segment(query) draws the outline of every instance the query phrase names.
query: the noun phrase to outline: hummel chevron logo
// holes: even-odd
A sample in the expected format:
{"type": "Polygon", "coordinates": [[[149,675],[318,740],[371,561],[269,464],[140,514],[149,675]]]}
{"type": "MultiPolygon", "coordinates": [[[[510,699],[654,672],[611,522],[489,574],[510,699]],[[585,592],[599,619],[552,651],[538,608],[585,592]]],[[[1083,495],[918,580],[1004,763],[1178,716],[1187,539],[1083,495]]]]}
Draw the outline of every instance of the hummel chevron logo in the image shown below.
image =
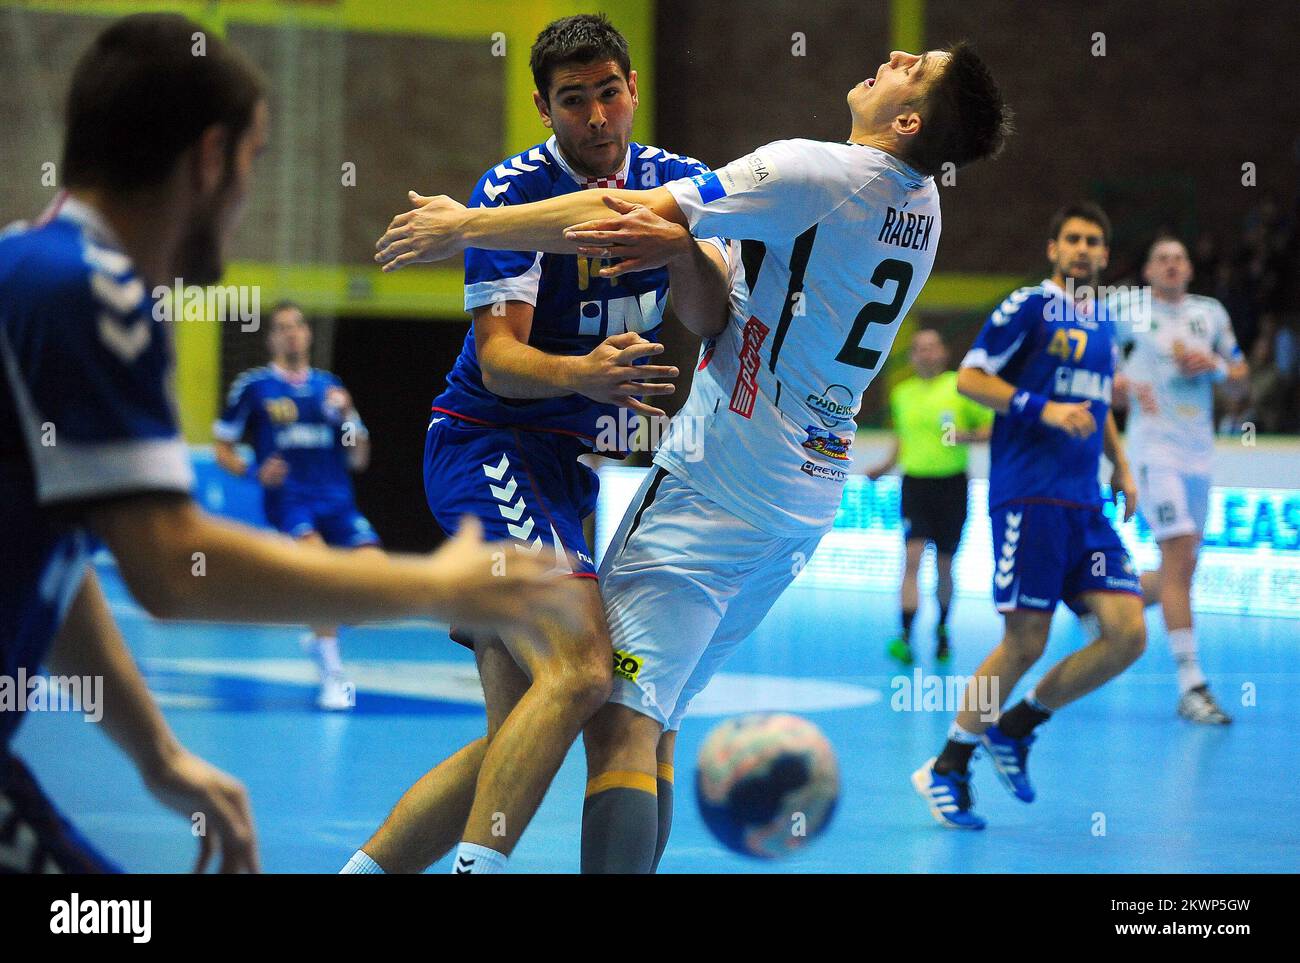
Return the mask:
{"type": "Polygon", "coordinates": [[[454,874],[472,874],[474,864],[476,863],[476,859],[464,857],[458,855],[454,869],[454,874]]]}
{"type": "Polygon", "coordinates": [[[1007,524],[1009,528],[1017,528],[1021,522],[1023,514],[1023,512],[1019,512],[1017,513],[1008,513],[1006,517],[1007,524]]]}
{"type": "Polygon", "coordinates": [[[133,363],[151,342],[150,320],[142,316],[132,325],[128,326],[109,313],[102,313],[98,320],[98,331],[102,342],[115,354],[128,364],[133,363]]]}
{"type": "Polygon", "coordinates": [[[494,498],[500,501],[509,502],[513,499],[517,486],[517,482],[511,477],[506,486],[489,486],[491,492],[494,498]]]}
{"type": "Polygon", "coordinates": [[[511,466],[507,455],[503,454],[498,464],[494,467],[484,463],[482,467],[487,477],[500,481],[511,466]]]}
{"type": "Polygon", "coordinates": [[[511,536],[522,541],[526,542],[531,535],[535,524],[530,515],[523,524],[507,524],[507,530],[511,536]]]}
{"type": "Polygon", "coordinates": [[[498,506],[498,510],[501,516],[509,521],[516,522],[521,518],[526,507],[522,494],[515,505],[511,506],[504,504],[498,506]]]}
{"type": "Polygon", "coordinates": [[[91,278],[91,287],[97,298],[118,313],[124,315],[134,312],[139,306],[145,295],[144,283],[136,277],[124,282],[120,282],[100,272],[94,272],[91,278]]]}
{"type": "Polygon", "coordinates": [[[534,556],[539,554],[544,544],[541,536],[538,534],[530,545],[518,544],[514,546],[518,553],[534,556]]]}

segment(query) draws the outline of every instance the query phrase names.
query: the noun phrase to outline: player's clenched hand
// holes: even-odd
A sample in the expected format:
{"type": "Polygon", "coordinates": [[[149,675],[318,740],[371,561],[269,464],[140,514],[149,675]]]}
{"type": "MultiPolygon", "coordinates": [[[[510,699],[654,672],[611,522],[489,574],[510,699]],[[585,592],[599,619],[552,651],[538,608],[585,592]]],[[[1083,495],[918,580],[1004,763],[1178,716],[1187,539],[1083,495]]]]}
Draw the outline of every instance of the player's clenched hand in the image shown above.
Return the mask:
{"type": "Polygon", "coordinates": [[[620,405],[653,417],[665,417],[664,411],[639,401],[636,396],[669,395],[675,391],[674,384],[639,380],[650,378],[676,378],[680,372],[676,366],[634,364],[635,360],[663,353],[663,345],[643,339],[636,332],[625,332],[608,338],[590,353],[579,360],[579,368],[574,387],[581,394],[597,402],[620,405]]]}
{"type": "Polygon", "coordinates": [[[1208,352],[1195,349],[1190,349],[1177,353],[1176,362],[1181,373],[1187,377],[1195,377],[1215,370],[1218,364],[1216,356],[1208,352]]]}
{"type": "Polygon", "coordinates": [[[216,850],[220,853],[219,872],[224,873],[260,872],[260,864],[250,805],[246,789],[238,780],[183,749],[162,772],[146,777],[146,785],[154,797],[163,805],[189,819],[200,840],[200,851],[193,871],[199,873],[205,870],[216,850]]]}
{"type": "Polygon", "coordinates": [[[1112,495],[1117,496],[1121,493],[1124,497],[1124,520],[1127,521],[1132,518],[1138,507],[1139,492],[1131,471],[1127,466],[1113,468],[1111,482],[1112,495]]]}
{"type": "Polygon", "coordinates": [[[461,236],[461,230],[468,212],[465,206],[445,195],[426,197],[412,191],[408,193],[414,208],[393,218],[386,233],[377,242],[375,260],[382,265],[385,272],[393,271],[411,263],[431,262],[451,257],[463,251],[466,246],[461,236]]]}
{"type": "Polygon", "coordinates": [[[615,277],[625,273],[662,267],[677,258],[690,253],[694,240],[684,227],[662,218],[644,205],[630,203],[612,196],[606,196],[603,203],[620,216],[589,221],[566,228],[565,239],[579,242],[578,253],[584,256],[606,259],[619,258],[618,263],[602,267],[598,273],[603,277],[615,277]]]}
{"type": "Polygon", "coordinates": [[[1097,423],[1090,409],[1090,402],[1074,403],[1067,403],[1048,401],[1043,407],[1040,418],[1043,423],[1061,430],[1075,438],[1087,438],[1097,430],[1097,423]]]}
{"type": "Polygon", "coordinates": [[[483,542],[481,522],[469,515],[462,520],[458,533],[430,557],[445,603],[440,614],[471,635],[525,634],[539,638],[586,632],[591,615],[575,579],[566,579],[555,570],[555,553],[548,547],[535,554],[516,550],[514,542],[483,542]]]}
{"type": "Polygon", "coordinates": [[[283,484],[289,473],[289,467],[286,461],[279,455],[272,455],[262,462],[257,471],[257,477],[260,484],[268,488],[277,488],[283,484]]]}
{"type": "Polygon", "coordinates": [[[1130,391],[1137,399],[1140,409],[1147,414],[1158,414],[1158,405],[1156,401],[1154,389],[1151,383],[1130,381],[1130,391]]]}

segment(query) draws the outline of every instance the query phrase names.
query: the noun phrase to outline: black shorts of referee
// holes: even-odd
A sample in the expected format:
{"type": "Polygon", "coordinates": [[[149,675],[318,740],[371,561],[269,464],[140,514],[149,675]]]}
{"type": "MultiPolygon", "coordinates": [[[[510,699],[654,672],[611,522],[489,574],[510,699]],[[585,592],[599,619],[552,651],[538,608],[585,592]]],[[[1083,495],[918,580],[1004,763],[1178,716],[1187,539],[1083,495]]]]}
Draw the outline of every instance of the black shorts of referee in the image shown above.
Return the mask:
{"type": "Polygon", "coordinates": [[[934,543],[937,552],[950,555],[956,553],[967,516],[968,498],[967,490],[968,478],[963,471],[955,475],[936,477],[903,476],[901,487],[901,513],[903,529],[907,540],[920,539],[934,543]]]}

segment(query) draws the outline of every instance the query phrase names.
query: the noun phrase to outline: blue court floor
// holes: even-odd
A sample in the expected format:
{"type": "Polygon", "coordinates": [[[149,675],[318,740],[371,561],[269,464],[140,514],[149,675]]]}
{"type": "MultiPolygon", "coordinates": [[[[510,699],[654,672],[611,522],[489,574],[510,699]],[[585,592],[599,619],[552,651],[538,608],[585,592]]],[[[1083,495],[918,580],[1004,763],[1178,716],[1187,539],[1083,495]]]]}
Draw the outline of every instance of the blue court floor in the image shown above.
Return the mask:
{"type": "MultiPolygon", "coordinates": [[[[1005,794],[985,759],[975,762],[978,808],[991,823],[984,833],[955,833],[936,826],[909,785],[909,773],[940,748],[951,717],[948,711],[900,711],[893,706],[900,675],[882,650],[897,621],[893,597],[831,590],[792,589],[701,700],[679,741],[677,816],[662,872],[1300,872],[1300,624],[1285,621],[1206,615],[1199,620],[1203,661],[1218,695],[1237,722],[1224,730],[1194,726],[1176,717],[1173,667],[1158,614],[1149,615],[1149,650],[1126,675],[1066,710],[1044,726],[1031,763],[1040,799],[1027,807],[1005,794]],[[715,719],[743,710],[778,708],[802,713],[826,731],[842,767],[842,798],[829,832],[787,862],[766,863],[733,856],[713,843],[694,807],[693,757],[715,719]]],[[[313,709],[314,669],[299,653],[296,629],[154,624],[137,608],[110,569],[102,574],[117,616],[173,728],[188,747],[244,780],[253,798],[264,869],[270,872],[334,873],[380,822],[401,793],[431,765],[482,731],[483,719],[471,658],[433,624],[344,630],[344,652],[359,692],[353,713],[329,716],[313,709]]],[[[187,823],[152,802],[125,760],[93,726],[68,713],[32,713],[15,746],[60,806],[101,849],[133,871],[186,871],[197,851],[187,823]]],[[[510,864],[515,872],[576,871],[584,773],[580,746],[572,752],[510,864]]],[[[954,674],[968,674],[997,637],[999,621],[989,602],[961,598],[953,612],[954,674]]],[[[1084,642],[1077,625],[1059,613],[1043,668],[1084,642]]],[[[923,608],[915,632],[927,673],[931,614],[923,608]]]]}

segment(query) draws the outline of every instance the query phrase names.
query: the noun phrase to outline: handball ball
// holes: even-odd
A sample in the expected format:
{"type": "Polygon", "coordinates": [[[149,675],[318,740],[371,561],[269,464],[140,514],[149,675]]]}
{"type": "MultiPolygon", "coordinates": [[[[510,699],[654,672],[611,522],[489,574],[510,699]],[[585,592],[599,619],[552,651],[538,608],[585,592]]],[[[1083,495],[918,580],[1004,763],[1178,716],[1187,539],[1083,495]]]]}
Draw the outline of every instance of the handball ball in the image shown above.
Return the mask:
{"type": "Polygon", "coordinates": [[[839,795],[838,765],[831,745],[818,728],[806,719],[787,714],[755,714],[726,720],[713,729],[699,750],[696,784],[697,799],[703,820],[719,841],[735,852],[754,857],[775,858],[792,853],[827,828],[839,795]]]}

